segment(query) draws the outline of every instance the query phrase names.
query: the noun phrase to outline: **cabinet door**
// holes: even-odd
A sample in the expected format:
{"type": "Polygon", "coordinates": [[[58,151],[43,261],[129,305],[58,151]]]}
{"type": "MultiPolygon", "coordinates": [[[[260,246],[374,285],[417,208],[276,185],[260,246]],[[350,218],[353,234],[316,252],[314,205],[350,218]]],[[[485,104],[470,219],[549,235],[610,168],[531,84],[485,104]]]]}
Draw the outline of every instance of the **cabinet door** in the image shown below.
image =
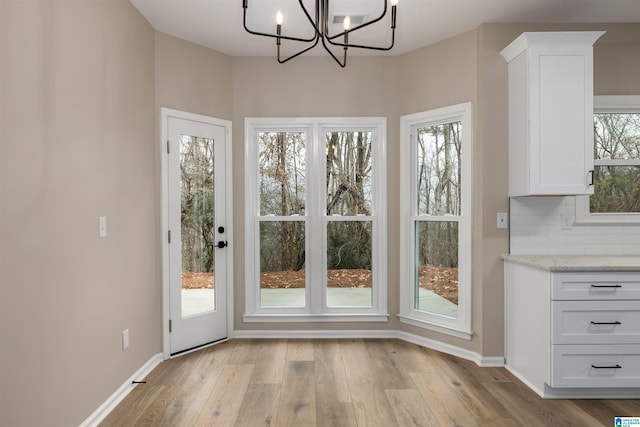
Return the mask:
{"type": "Polygon", "coordinates": [[[593,169],[593,44],[604,32],[536,32],[522,34],[500,53],[508,62],[509,98],[509,196],[548,195],[584,195],[593,193],[592,177],[593,169]]]}
{"type": "Polygon", "coordinates": [[[559,55],[555,53],[542,53],[531,58],[531,69],[532,89],[530,101],[531,122],[530,169],[530,193],[535,194],[555,194],[563,195],[593,194],[593,187],[590,183],[590,175],[593,168],[593,80],[590,59],[586,53],[559,55]]]}

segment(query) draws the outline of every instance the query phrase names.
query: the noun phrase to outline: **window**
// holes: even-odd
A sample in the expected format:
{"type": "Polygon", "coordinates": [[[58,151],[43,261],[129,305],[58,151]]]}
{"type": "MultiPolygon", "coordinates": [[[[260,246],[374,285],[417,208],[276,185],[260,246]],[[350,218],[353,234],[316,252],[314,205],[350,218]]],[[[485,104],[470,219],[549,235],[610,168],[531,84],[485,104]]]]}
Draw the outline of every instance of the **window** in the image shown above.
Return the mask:
{"type": "Polygon", "coordinates": [[[297,119],[248,118],[245,122],[246,174],[246,283],[245,320],[254,322],[293,321],[386,321],[386,262],[385,175],[384,162],[386,123],[385,118],[297,119]]]}
{"type": "Polygon", "coordinates": [[[471,338],[470,312],[471,278],[471,160],[472,150],[471,104],[467,103],[401,117],[401,187],[407,190],[401,194],[401,261],[401,321],[467,339],[471,338]]]}
{"type": "Polygon", "coordinates": [[[578,222],[640,222],[640,96],[595,96],[594,128],[594,194],[590,196],[580,196],[576,198],[576,214],[578,222]]]}

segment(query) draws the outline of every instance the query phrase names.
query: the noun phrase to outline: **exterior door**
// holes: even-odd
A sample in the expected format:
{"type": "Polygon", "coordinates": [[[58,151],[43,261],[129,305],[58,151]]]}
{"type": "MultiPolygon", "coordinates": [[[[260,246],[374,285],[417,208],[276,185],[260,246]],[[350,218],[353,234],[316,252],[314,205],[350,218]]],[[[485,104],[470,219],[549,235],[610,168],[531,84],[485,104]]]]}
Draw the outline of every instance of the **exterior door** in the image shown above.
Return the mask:
{"type": "Polygon", "coordinates": [[[166,147],[163,151],[166,174],[166,229],[165,280],[165,291],[168,295],[168,305],[165,299],[165,313],[168,307],[168,350],[165,344],[165,352],[171,356],[213,343],[227,338],[227,303],[229,240],[230,233],[227,215],[227,172],[227,141],[230,125],[226,126],[215,119],[163,109],[163,124],[166,128],[166,147]]]}

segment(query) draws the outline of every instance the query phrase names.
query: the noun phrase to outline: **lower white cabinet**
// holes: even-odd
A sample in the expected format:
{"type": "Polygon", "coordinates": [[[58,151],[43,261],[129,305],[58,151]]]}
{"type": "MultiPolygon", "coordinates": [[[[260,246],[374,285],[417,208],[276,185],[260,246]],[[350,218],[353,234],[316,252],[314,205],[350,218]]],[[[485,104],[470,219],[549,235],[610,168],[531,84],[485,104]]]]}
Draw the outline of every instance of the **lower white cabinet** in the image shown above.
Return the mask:
{"type": "Polygon", "coordinates": [[[505,367],[543,397],[608,398],[640,398],[640,271],[588,271],[555,271],[507,261],[505,267],[505,367]]]}

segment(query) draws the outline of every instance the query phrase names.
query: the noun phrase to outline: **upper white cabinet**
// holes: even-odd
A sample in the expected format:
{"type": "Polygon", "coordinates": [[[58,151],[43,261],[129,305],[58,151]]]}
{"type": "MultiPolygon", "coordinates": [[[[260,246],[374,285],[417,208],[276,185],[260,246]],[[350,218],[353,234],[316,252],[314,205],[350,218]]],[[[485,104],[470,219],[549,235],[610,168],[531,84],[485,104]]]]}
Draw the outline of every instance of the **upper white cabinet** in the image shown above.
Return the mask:
{"type": "Polygon", "coordinates": [[[500,52],[508,63],[509,133],[509,196],[546,195],[580,195],[593,194],[593,44],[605,32],[525,32],[500,52]]]}

